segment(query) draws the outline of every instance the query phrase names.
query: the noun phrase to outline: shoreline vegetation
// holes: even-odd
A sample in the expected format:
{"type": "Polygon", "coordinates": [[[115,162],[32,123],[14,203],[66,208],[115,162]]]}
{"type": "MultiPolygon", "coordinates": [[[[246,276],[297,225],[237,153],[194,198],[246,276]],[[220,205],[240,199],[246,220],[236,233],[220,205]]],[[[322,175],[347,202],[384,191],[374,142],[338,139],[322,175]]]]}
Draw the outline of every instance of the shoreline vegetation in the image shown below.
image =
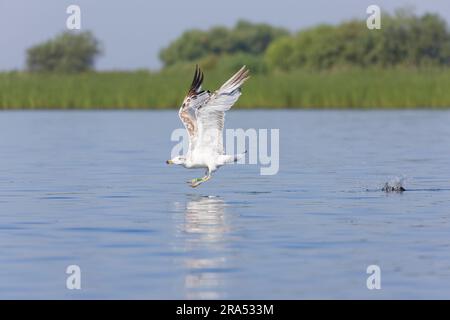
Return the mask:
{"type": "MultiPolygon", "coordinates": [[[[235,107],[242,109],[266,108],[271,109],[293,108],[306,109],[380,109],[429,108],[450,109],[450,68],[418,68],[366,69],[350,68],[337,70],[317,71],[300,71],[261,73],[254,73],[243,88],[243,94],[235,107]]],[[[162,109],[171,109],[179,107],[191,81],[193,66],[156,72],[142,71],[130,72],[91,72],[74,74],[36,73],[16,72],[0,73],[0,109],[162,109]]],[[[205,68],[205,89],[216,90],[230,74],[205,68]]]]}
{"type": "Polygon", "coordinates": [[[216,26],[206,30],[192,29],[186,31],[160,51],[159,56],[163,66],[159,71],[140,70],[136,71],[94,71],[95,58],[104,53],[101,43],[91,31],[75,32],[64,32],[27,50],[26,71],[0,72],[0,109],[163,109],[178,108],[192,80],[195,65],[199,64],[205,73],[204,89],[215,90],[244,64],[250,69],[251,78],[243,88],[244,93],[236,105],[239,109],[268,108],[349,109],[450,108],[450,31],[445,20],[436,14],[428,13],[417,15],[407,8],[400,8],[393,14],[383,12],[381,30],[368,30],[365,20],[349,20],[336,25],[318,25],[295,32],[262,23],[253,23],[241,20],[233,27],[216,26]]]}

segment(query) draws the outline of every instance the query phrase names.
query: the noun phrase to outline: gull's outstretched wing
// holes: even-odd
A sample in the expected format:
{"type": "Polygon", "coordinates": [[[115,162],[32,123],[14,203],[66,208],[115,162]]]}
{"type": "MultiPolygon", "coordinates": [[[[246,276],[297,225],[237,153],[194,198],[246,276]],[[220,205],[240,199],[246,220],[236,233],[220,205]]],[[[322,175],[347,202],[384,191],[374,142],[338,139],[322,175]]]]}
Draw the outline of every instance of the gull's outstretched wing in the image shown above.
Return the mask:
{"type": "Polygon", "coordinates": [[[207,101],[196,109],[197,129],[197,139],[195,148],[199,148],[209,152],[220,154],[224,154],[223,145],[223,130],[225,118],[225,112],[231,108],[238,99],[241,94],[241,87],[245,81],[249,78],[249,70],[244,66],[216,91],[212,93],[207,101]]]}
{"type": "Polygon", "coordinates": [[[184,100],[182,105],[179,110],[179,116],[187,131],[189,135],[189,149],[193,148],[197,139],[198,129],[196,114],[196,110],[204,104],[210,97],[210,93],[206,91],[202,91],[201,88],[204,76],[197,64],[192,83],[188,92],[184,100]]]}

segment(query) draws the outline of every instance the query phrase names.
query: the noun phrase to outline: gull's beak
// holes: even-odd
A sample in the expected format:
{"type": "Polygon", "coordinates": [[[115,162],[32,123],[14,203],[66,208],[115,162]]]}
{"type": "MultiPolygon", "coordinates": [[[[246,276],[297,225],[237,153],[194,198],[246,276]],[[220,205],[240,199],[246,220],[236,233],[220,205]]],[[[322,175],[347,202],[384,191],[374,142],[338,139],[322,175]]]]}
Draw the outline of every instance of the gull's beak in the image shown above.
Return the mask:
{"type": "Polygon", "coordinates": [[[168,160],[167,159],[166,164],[173,164],[172,160],[168,160]]]}

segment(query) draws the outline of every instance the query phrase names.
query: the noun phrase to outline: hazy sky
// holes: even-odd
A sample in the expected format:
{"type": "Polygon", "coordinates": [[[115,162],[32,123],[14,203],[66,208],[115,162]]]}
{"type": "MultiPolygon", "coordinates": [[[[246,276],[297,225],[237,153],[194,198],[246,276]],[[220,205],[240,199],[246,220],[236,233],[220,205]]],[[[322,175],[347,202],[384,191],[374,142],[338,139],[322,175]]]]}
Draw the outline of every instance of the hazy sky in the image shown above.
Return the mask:
{"type": "Polygon", "coordinates": [[[32,0],[0,0],[0,70],[19,69],[23,68],[25,63],[25,50],[32,45],[48,39],[66,28],[66,7],[71,4],[78,4],[81,8],[82,30],[91,30],[102,42],[106,53],[98,59],[97,69],[116,69],[159,68],[158,51],[185,30],[193,27],[204,29],[217,24],[232,26],[240,18],[256,22],[265,22],[295,30],[323,22],[336,23],[349,18],[366,18],[366,7],[371,4],[377,4],[383,9],[391,12],[401,6],[412,5],[418,14],[426,11],[437,12],[450,22],[450,0],[313,0],[309,1],[291,0],[261,1],[237,0],[218,1],[210,0],[186,0],[182,1],[168,0],[159,1],[143,0],[32,0]]]}

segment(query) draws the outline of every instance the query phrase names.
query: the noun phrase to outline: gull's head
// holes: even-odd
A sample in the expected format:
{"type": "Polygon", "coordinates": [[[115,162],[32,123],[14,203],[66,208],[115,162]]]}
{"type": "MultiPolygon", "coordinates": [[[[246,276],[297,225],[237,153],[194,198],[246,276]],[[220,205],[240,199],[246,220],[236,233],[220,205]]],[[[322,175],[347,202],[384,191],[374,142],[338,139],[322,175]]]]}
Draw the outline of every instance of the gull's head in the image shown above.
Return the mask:
{"type": "Polygon", "coordinates": [[[172,164],[181,165],[185,164],[186,159],[184,158],[186,157],[178,156],[176,157],[175,157],[171,159],[166,161],[167,164],[172,164]]]}

